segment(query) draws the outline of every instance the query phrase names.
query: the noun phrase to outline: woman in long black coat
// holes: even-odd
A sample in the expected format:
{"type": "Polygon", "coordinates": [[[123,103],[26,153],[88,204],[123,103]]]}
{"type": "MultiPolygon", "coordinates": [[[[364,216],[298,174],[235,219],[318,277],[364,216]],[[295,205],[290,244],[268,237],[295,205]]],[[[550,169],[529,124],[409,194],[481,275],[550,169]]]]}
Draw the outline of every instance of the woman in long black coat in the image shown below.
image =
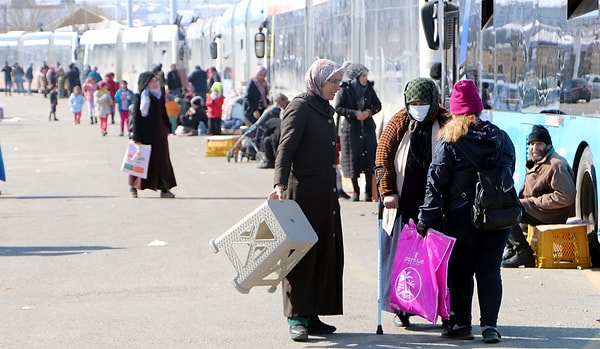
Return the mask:
{"type": "Polygon", "coordinates": [[[353,201],[359,201],[360,187],[358,181],[361,173],[365,173],[365,201],[372,201],[372,184],[373,168],[375,164],[375,154],[377,145],[376,128],[373,116],[381,110],[381,103],[373,87],[374,83],[368,80],[369,71],[363,64],[350,64],[346,70],[350,80],[343,83],[341,92],[336,96],[335,109],[338,116],[343,116],[340,128],[341,152],[341,164],[343,173],[345,177],[351,178],[354,192],[352,196],[353,201]]]}
{"type": "Polygon", "coordinates": [[[336,183],[336,129],[333,117],[334,112],[328,101],[333,99],[343,76],[343,70],[338,64],[326,59],[319,59],[312,64],[306,75],[307,92],[296,96],[289,104],[283,114],[281,124],[281,136],[274,169],[274,190],[269,194],[269,198],[283,200],[284,196],[297,202],[318,236],[318,241],[286,277],[282,283],[284,314],[287,318],[291,337],[295,341],[306,341],[309,334],[323,335],[334,332],[336,328],[320,321],[319,315],[342,315],[343,287],[342,280],[344,257],[341,220],[336,183]]]}
{"type": "Polygon", "coordinates": [[[177,185],[170,157],[167,137],[171,131],[171,125],[166,112],[164,91],[160,87],[159,78],[153,73],[148,71],[140,74],[138,82],[139,93],[134,96],[133,109],[133,141],[137,144],[147,144],[152,145],[147,178],[143,179],[139,177],[129,176],[130,193],[133,198],[137,198],[137,190],[149,189],[154,190],[161,190],[160,198],[174,198],[174,194],[169,190],[177,185]]]}

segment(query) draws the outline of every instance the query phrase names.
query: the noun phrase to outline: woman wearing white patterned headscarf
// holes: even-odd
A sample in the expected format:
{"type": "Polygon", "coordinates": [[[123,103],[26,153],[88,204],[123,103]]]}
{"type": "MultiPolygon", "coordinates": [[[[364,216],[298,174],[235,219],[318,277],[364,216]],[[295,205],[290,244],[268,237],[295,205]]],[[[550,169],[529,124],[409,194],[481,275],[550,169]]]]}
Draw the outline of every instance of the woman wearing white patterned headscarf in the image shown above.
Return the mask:
{"type": "Polygon", "coordinates": [[[281,127],[281,139],[277,150],[274,174],[274,190],[269,194],[269,198],[283,200],[287,198],[297,202],[318,235],[318,241],[286,277],[282,283],[284,314],[287,317],[291,339],[295,341],[306,341],[309,335],[322,335],[332,333],[337,329],[320,321],[319,315],[341,315],[343,311],[342,275],[344,258],[341,220],[336,183],[336,128],[333,117],[334,112],[329,103],[340,89],[339,85],[343,77],[343,69],[336,63],[325,59],[321,59],[314,62],[305,75],[307,90],[293,99],[283,113],[281,127]]]}

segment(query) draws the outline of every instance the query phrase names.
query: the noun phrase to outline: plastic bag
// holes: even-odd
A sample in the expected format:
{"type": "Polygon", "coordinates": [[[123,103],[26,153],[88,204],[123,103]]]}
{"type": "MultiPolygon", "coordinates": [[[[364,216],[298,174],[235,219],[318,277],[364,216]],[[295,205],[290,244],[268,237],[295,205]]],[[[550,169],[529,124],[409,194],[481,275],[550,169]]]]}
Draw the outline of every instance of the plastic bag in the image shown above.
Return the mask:
{"type": "Polygon", "coordinates": [[[415,223],[411,220],[403,229],[399,238],[392,273],[390,292],[390,305],[393,310],[403,311],[420,316],[434,323],[439,315],[448,320],[450,311],[449,296],[447,285],[447,265],[455,239],[444,235],[432,229],[426,238],[421,237],[417,232],[415,223]]]}
{"type": "Polygon", "coordinates": [[[138,177],[145,179],[147,178],[151,149],[151,145],[136,145],[132,140],[128,144],[121,166],[120,171],[138,177]]]}

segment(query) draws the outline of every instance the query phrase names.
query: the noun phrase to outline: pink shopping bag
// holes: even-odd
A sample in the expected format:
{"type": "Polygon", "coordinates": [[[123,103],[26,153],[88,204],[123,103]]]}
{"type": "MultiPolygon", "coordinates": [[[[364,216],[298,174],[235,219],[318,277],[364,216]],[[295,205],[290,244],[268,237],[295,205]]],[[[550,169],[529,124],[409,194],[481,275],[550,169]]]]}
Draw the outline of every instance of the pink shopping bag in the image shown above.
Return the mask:
{"type": "Polygon", "coordinates": [[[434,272],[432,272],[430,256],[428,255],[426,240],[417,233],[415,224],[411,221],[403,227],[399,238],[393,266],[390,293],[390,306],[394,311],[398,310],[421,316],[435,324],[438,314],[438,293],[437,280],[434,272]]]}
{"type": "Polygon", "coordinates": [[[447,285],[447,263],[455,240],[431,229],[426,239],[417,234],[415,223],[411,220],[403,229],[399,238],[392,273],[390,296],[390,305],[393,310],[399,310],[420,316],[434,323],[436,322],[438,315],[448,320],[450,311],[449,296],[447,285]]]}
{"type": "Polygon", "coordinates": [[[448,262],[456,239],[443,234],[435,230],[431,229],[425,240],[427,244],[429,253],[433,256],[432,260],[439,261],[437,265],[432,264],[436,277],[438,289],[438,315],[443,319],[448,320],[450,316],[450,296],[449,289],[447,285],[448,269],[448,262]]]}

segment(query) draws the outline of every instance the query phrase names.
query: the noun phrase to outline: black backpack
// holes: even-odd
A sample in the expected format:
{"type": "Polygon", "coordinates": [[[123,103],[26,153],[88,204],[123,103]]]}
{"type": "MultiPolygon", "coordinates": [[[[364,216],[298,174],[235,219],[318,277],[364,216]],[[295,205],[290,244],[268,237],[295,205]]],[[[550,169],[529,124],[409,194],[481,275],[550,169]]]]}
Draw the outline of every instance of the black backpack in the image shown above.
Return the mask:
{"type": "MultiPolygon", "coordinates": [[[[471,221],[474,227],[480,230],[487,231],[491,231],[505,229],[513,226],[521,221],[522,214],[522,210],[518,196],[514,187],[514,183],[510,169],[506,166],[498,166],[491,169],[481,169],[468,154],[455,142],[456,146],[477,169],[477,178],[475,186],[475,196],[473,200],[471,214],[471,221]]],[[[504,139],[496,162],[498,164],[503,152],[504,148],[504,139]]],[[[466,198],[466,193],[462,192],[463,198],[466,198]]]]}

